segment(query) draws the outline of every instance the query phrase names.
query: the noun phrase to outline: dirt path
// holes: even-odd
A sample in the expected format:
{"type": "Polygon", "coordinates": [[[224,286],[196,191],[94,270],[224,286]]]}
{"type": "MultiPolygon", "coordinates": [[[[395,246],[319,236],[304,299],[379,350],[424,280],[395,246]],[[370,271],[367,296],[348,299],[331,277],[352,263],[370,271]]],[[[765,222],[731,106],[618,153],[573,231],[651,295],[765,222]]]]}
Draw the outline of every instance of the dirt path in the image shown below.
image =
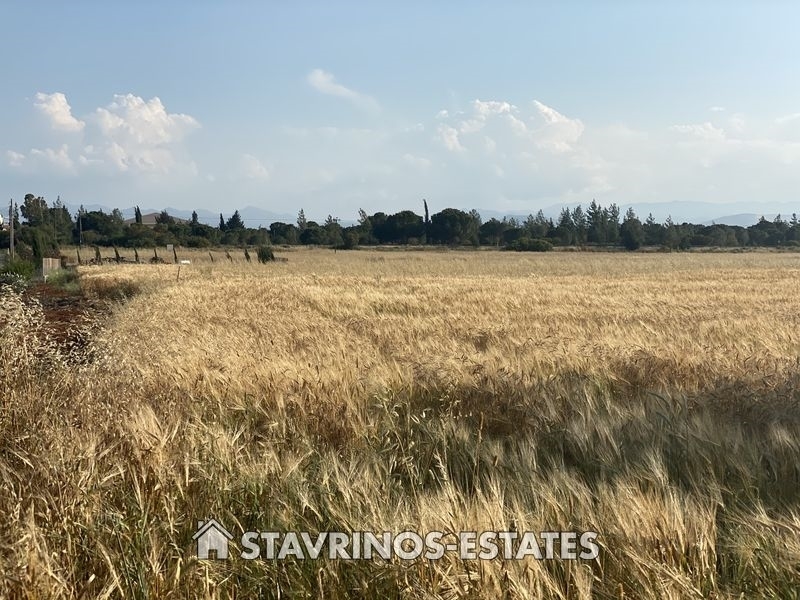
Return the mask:
{"type": "Polygon", "coordinates": [[[74,291],[43,283],[35,283],[26,288],[22,297],[27,301],[38,301],[42,308],[45,320],[45,329],[60,346],[70,349],[79,349],[86,345],[87,325],[97,316],[108,311],[107,304],[101,301],[89,298],[81,291],[74,291]]]}

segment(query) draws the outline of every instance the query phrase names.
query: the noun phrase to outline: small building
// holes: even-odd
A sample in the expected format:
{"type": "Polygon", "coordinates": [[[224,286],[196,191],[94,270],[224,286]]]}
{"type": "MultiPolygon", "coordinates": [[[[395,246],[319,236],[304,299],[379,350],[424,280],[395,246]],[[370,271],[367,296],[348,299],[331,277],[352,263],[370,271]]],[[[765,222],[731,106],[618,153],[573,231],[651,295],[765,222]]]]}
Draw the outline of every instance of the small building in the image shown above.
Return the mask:
{"type": "MultiPolygon", "coordinates": [[[[158,223],[158,219],[162,213],[156,212],[142,214],[142,225],[150,227],[154,227],[158,223]]],[[[188,223],[191,221],[177,217],[171,216],[175,223],[188,223]]],[[[133,218],[129,218],[124,220],[125,224],[131,225],[136,223],[135,217],[133,218]]]]}

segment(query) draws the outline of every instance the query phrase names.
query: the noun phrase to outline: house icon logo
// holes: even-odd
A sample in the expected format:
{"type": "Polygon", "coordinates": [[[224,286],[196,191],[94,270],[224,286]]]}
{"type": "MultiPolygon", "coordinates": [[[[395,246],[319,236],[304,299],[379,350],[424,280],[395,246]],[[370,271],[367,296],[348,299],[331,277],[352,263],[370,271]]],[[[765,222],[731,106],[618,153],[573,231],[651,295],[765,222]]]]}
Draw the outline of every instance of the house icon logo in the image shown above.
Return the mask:
{"type": "Polygon", "coordinates": [[[192,539],[197,541],[197,558],[201,560],[208,560],[211,552],[214,552],[216,559],[221,560],[228,559],[228,541],[233,539],[233,535],[229,532],[218,522],[214,519],[210,519],[206,522],[198,521],[198,527],[192,539]]]}

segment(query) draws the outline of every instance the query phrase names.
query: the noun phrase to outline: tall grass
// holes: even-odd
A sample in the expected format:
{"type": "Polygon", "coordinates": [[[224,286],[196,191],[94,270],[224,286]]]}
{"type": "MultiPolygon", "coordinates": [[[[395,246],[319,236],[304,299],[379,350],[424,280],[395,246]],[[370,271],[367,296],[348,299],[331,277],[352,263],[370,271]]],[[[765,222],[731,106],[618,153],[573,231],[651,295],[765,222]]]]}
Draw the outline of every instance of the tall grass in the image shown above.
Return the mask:
{"type": "Polygon", "coordinates": [[[790,255],[524,256],[493,253],[295,252],[285,263],[203,262],[200,252],[176,282],[172,265],[118,265],[82,268],[81,284],[88,294],[124,301],[90,335],[92,361],[74,359],[48,337],[45,315],[13,291],[3,295],[0,425],[0,597],[639,598],[794,598],[800,588],[800,385],[796,257],[790,255]],[[601,555],[596,561],[463,561],[451,552],[438,561],[242,560],[234,549],[231,561],[196,561],[191,537],[198,520],[214,516],[237,536],[247,529],[330,531],[594,530],[600,532],[601,555]]]}

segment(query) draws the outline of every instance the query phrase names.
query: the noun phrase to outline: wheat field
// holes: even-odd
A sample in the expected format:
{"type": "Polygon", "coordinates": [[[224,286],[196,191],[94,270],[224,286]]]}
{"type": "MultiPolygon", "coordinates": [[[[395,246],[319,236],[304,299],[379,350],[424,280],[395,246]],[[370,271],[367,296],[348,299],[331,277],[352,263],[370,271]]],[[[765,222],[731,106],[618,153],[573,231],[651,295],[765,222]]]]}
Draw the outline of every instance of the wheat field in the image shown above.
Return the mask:
{"type": "Polygon", "coordinates": [[[339,251],[303,249],[276,253],[287,260],[263,265],[219,252],[182,252],[193,264],[80,266],[80,288],[90,298],[114,298],[111,307],[82,322],[84,344],[68,349],[49,334],[43,311],[10,289],[2,294],[0,373],[0,597],[19,598],[664,598],[800,598],[800,253],[706,253],[642,254],[557,252],[537,255],[483,251],[339,251]],[[212,516],[238,534],[251,529],[326,531],[401,531],[568,530],[597,531],[601,554],[596,560],[463,560],[449,554],[436,561],[256,560],[198,561],[192,537],[198,521],[212,516]]]}

